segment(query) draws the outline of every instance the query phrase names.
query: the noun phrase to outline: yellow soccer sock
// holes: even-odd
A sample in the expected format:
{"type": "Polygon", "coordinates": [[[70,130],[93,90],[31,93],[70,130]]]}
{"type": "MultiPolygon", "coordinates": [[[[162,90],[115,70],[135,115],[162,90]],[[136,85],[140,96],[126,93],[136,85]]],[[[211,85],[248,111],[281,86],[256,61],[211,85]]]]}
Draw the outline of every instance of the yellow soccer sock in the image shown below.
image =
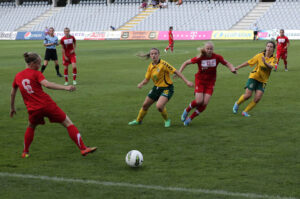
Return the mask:
{"type": "Polygon", "coordinates": [[[246,108],[245,108],[244,112],[248,112],[253,109],[256,105],[257,104],[253,101],[252,100],[246,108]]]}
{"type": "Polygon", "coordinates": [[[237,102],[238,105],[242,104],[245,100],[244,98],[244,94],[242,95],[241,95],[237,102]]]}
{"type": "Polygon", "coordinates": [[[166,108],[164,108],[164,109],[161,113],[161,114],[164,119],[164,120],[168,120],[168,116],[166,108]]]}
{"type": "Polygon", "coordinates": [[[147,111],[142,108],[141,108],[139,112],[138,116],[136,120],[139,122],[141,122],[146,114],[147,114],[147,111]]]}

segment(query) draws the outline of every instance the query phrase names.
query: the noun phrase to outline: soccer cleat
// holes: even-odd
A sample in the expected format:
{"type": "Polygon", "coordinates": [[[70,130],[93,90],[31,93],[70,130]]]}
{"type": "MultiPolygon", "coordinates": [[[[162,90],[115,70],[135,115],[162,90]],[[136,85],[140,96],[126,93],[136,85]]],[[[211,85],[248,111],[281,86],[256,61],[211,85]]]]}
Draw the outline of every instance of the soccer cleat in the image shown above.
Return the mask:
{"type": "Polygon", "coordinates": [[[165,127],[167,128],[171,126],[171,120],[169,119],[167,120],[165,120],[165,127]]]}
{"type": "Polygon", "coordinates": [[[288,69],[285,69],[285,72],[288,72],[288,69]]]}
{"type": "Polygon", "coordinates": [[[57,73],[58,78],[59,77],[64,77],[59,73],[57,73]]]}
{"type": "Polygon", "coordinates": [[[190,117],[188,118],[184,121],[184,126],[188,126],[191,122],[192,121],[190,117]]]}
{"type": "Polygon", "coordinates": [[[243,111],[242,114],[244,117],[249,117],[252,116],[247,113],[247,112],[243,111]]]}
{"type": "Polygon", "coordinates": [[[65,82],[64,85],[67,86],[68,86],[68,82],[65,82]]]}
{"type": "Polygon", "coordinates": [[[87,154],[95,152],[97,149],[97,147],[88,147],[84,150],[81,150],[81,152],[82,156],[86,156],[87,154]]]}
{"type": "Polygon", "coordinates": [[[181,120],[183,123],[186,119],[188,115],[188,113],[185,108],[184,111],[181,116],[181,120]]]}
{"type": "Polygon", "coordinates": [[[22,153],[22,158],[29,158],[30,156],[30,154],[25,152],[22,153]]]}
{"type": "Polygon", "coordinates": [[[73,81],[73,85],[77,85],[77,83],[74,79],[73,81]]]}
{"type": "Polygon", "coordinates": [[[239,105],[237,103],[236,101],[233,107],[233,112],[235,115],[238,111],[239,105]]]}
{"type": "Polygon", "coordinates": [[[164,49],[164,52],[167,53],[167,51],[168,50],[164,49]]]}
{"type": "Polygon", "coordinates": [[[130,122],[127,124],[131,126],[139,125],[143,122],[135,120],[134,120],[130,122]]]}

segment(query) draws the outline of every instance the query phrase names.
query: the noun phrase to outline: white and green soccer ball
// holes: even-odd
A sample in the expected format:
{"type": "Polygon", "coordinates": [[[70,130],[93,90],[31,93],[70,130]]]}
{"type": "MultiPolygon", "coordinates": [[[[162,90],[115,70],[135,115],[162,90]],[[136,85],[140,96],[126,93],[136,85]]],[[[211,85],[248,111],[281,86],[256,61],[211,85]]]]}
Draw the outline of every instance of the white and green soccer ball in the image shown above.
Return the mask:
{"type": "Polygon", "coordinates": [[[132,150],[128,152],[125,158],[126,164],[130,166],[131,167],[140,167],[142,165],[143,161],[143,156],[141,152],[137,150],[132,150]]]}

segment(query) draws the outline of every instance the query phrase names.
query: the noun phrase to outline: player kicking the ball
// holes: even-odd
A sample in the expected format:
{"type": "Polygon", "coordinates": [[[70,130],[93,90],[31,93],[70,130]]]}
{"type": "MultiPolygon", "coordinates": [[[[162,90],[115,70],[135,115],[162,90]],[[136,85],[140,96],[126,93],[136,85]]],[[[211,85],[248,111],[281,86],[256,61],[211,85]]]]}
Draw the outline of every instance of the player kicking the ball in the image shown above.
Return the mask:
{"type": "Polygon", "coordinates": [[[200,56],[190,59],[184,62],[181,67],[179,71],[182,72],[187,65],[194,64],[198,64],[198,73],[195,74],[195,98],[184,111],[181,117],[181,121],[184,122],[185,126],[189,125],[193,119],[205,110],[208,104],[213,93],[216,79],[217,67],[219,63],[221,63],[226,66],[227,66],[230,71],[235,74],[236,71],[233,65],[227,61],[220,55],[214,53],[214,47],[211,42],[207,42],[204,48],[200,50],[200,56]],[[196,108],[195,112],[189,117],[188,116],[189,112],[194,108],[196,108]]]}
{"type": "Polygon", "coordinates": [[[95,151],[98,148],[94,147],[86,147],[82,140],[81,136],[78,130],[67,115],[63,112],[51,98],[50,96],[43,91],[42,86],[44,86],[50,89],[61,90],[74,91],[76,87],[72,86],[66,86],[60,85],[47,81],[42,73],[38,71],[41,66],[41,59],[39,55],[35,53],[25,52],[24,56],[26,64],[26,69],[20,72],[16,75],[12,85],[11,98],[11,105],[10,116],[12,117],[16,114],[15,105],[15,99],[16,93],[19,87],[21,93],[29,115],[29,123],[27,129],[25,133],[24,142],[24,149],[22,155],[23,159],[29,157],[29,148],[33,140],[34,136],[35,128],[39,125],[45,124],[44,117],[49,117],[50,122],[61,123],[67,130],[71,139],[73,140],[80,150],[82,155],[84,156],[95,151]]]}
{"type": "Polygon", "coordinates": [[[75,85],[77,84],[76,79],[77,74],[76,59],[75,49],[76,47],[76,40],[74,36],[70,35],[70,29],[66,27],[64,30],[64,32],[65,36],[61,39],[60,43],[62,47],[62,51],[64,70],[65,84],[63,85],[68,85],[68,67],[71,63],[72,64],[73,72],[73,85],[75,85]]]}

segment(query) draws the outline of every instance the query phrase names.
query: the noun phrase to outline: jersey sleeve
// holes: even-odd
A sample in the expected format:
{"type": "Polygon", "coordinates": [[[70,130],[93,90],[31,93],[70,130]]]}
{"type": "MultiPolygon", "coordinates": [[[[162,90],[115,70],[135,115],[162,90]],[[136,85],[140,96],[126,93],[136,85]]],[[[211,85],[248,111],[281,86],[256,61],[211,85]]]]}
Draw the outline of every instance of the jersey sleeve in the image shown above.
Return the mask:
{"type": "Polygon", "coordinates": [[[193,64],[198,63],[199,59],[198,57],[195,57],[191,59],[191,61],[193,64]]]}
{"type": "Polygon", "coordinates": [[[286,43],[289,43],[289,40],[287,36],[286,39],[286,43]]]}
{"type": "Polygon", "coordinates": [[[39,71],[36,72],[38,72],[37,75],[37,80],[39,83],[45,79],[44,75],[39,71]]]}
{"type": "Polygon", "coordinates": [[[218,57],[219,62],[224,65],[228,64],[227,63],[227,62],[220,54],[218,57]]]}
{"type": "Polygon", "coordinates": [[[151,72],[150,68],[151,70],[151,65],[149,65],[147,71],[145,75],[145,77],[148,81],[151,77],[151,72]]]}
{"type": "Polygon", "coordinates": [[[165,70],[169,72],[170,74],[174,74],[174,73],[176,70],[177,69],[173,67],[173,66],[166,62],[163,62],[164,66],[165,66],[165,70]]]}
{"type": "Polygon", "coordinates": [[[18,86],[16,82],[16,77],[15,77],[13,82],[12,85],[13,88],[17,88],[18,86]]]}
{"type": "Polygon", "coordinates": [[[248,60],[248,64],[251,66],[253,66],[257,64],[258,63],[258,59],[260,55],[261,54],[256,54],[258,55],[255,55],[252,59],[248,60]]]}

